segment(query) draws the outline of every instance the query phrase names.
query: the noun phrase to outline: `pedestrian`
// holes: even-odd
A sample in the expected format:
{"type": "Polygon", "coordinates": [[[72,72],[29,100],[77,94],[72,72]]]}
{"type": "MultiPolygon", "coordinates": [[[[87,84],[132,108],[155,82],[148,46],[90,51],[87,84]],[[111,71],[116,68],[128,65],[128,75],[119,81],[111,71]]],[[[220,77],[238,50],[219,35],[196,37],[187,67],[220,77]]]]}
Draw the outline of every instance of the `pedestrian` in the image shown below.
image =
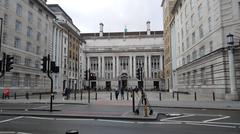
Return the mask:
{"type": "Polygon", "coordinates": [[[116,100],[118,100],[119,92],[119,91],[116,87],[115,92],[115,96],[116,100]]]}
{"type": "Polygon", "coordinates": [[[121,88],[121,100],[124,100],[124,88],[121,88]]]}

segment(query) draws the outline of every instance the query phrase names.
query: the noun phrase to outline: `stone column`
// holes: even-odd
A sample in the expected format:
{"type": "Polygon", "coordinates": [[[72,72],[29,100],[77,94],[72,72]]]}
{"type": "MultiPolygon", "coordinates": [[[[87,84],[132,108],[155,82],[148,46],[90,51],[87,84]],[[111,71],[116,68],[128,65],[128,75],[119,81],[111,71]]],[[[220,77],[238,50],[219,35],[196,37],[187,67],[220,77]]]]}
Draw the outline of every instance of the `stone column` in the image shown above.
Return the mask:
{"type": "Polygon", "coordinates": [[[148,75],[147,70],[147,56],[145,54],[144,59],[144,77],[147,78],[147,73],[148,75]]]}
{"type": "Polygon", "coordinates": [[[90,69],[90,56],[88,56],[87,59],[87,70],[90,69]]]}
{"type": "Polygon", "coordinates": [[[130,73],[129,75],[132,79],[132,56],[129,56],[129,61],[130,73]]]}
{"type": "Polygon", "coordinates": [[[115,60],[115,56],[111,57],[113,58],[113,79],[115,79],[116,75],[115,77],[116,71],[115,73],[116,68],[115,70],[115,63],[116,65],[115,60]]]}
{"type": "Polygon", "coordinates": [[[102,78],[105,78],[105,74],[104,76],[105,72],[105,63],[104,56],[102,56],[102,78]]]}
{"type": "Polygon", "coordinates": [[[136,56],[133,56],[133,77],[136,78],[136,56]]]}
{"type": "Polygon", "coordinates": [[[100,58],[102,57],[98,56],[98,78],[101,78],[101,62],[100,58]]]}
{"type": "Polygon", "coordinates": [[[163,57],[164,56],[160,55],[160,70],[163,71],[163,57]]]}
{"type": "Polygon", "coordinates": [[[116,66],[117,66],[116,77],[120,76],[119,75],[119,56],[115,57],[117,58],[116,61],[117,59],[116,66]]]}
{"type": "Polygon", "coordinates": [[[147,56],[149,57],[149,61],[148,62],[149,68],[148,77],[151,78],[151,68],[152,70],[151,61],[151,55],[147,56]]]}

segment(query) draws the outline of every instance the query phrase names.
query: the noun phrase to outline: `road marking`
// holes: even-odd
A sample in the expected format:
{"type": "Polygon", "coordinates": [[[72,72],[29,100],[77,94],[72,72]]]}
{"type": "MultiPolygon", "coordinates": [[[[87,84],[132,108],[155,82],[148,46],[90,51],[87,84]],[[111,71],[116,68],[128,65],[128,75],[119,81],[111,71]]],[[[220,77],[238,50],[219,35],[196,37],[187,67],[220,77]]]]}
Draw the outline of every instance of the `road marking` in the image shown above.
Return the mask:
{"type": "Polygon", "coordinates": [[[229,128],[236,128],[236,126],[234,126],[222,125],[210,124],[196,123],[187,123],[185,124],[194,125],[205,126],[216,127],[229,128]]]}
{"type": "Polygon", "coordinates": [[[33,119],[46,120],[54,120],[54,118],[53,118],[39,117],[27,116],[23,118],[33,119]]]}
{"type": "Polygon", "coordinates": [[[240,126],[240,123],[236,123],[222,122],[207,122],[210,124],[218,124],[231,125],[236,125],[240,126]]]}
{"type": "Polygon", "coordinates": [[[225,117],[216,118],[203,121],[205,123],[219,120],[230,118],[230,116],[223,116],[225,117]]]}
{"type": "Polygon", "coordinates": [[[96,119],[78,119],[64,118],[56,118],[56,120],[63,121],[94,121],[96,119]]]}
{"type": "MultiPolygon", "coordinates": [[[[41,106],[33,108],[29,108],[31,109],[35,109],[48,108],[50,106],[46,105],[48,106],[41,106]]],[[[65,104],[54,104],[53,107],[61,106],[65,104]]]]}
{"type": "Polygon", "coordinates": [[[113,120],[107,120],[101,119],[97,119],[95,120],[102,122],[100,121],[105,122],[109,122],[120,123],[124,123],[131,124],[136,123],[131,121],[127,121],[113,120]]]}
{"type": "Polygon", "coordinates": [[[195,114],[192,114],[188,115],[180,116],[176,117],[172,117],[159,120],[161,121],[168,121],[169,120],[183,118],[188,117],[195,116],[195,114]]]}
{"type": "Polygon", "coordinates": [[[4,123],[15,120],[23,118],[25,116],[19,116],[17,117],[16,117],[4,120],[0,121],[0,123],[4,123]]]}
{"type": "Polygon", "coordinates": [[[7,131],[0,131],[0,134],[32,134],[30,133],[19,132],[7,131]]]}

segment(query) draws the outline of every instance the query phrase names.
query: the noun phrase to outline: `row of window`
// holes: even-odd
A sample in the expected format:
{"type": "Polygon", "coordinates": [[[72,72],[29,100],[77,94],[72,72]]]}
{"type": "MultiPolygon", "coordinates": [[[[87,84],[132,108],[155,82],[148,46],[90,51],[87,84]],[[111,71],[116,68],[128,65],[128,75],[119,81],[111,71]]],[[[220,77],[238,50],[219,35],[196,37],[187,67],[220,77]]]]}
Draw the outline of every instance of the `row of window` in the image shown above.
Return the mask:
{"type": "MultiPolygon", "coordinates": [[[[197,50],[196,50],[192,52],[192,57],[189,53],[189,55],[187,55],[186,59],[184,56],[182,59],[182,65],[186,64],[197,59],[198,57],[197,50]]],[[[205,45],[203,45],[203,46],[199,48],[199,57],[201,57],[205,55],[206,54],[205,45]]],[[[209,43],[209,52],[212,52],[213,50],[213,43],[211,40],[209,43]]]]}
{"type": "Polygon", "coordinates": [[[22,63],[22,58],[20,56],[16,55],[14,55],[14,64],[19,65],[23,64],[24,65],[29,67],[33,67],[38,68],[39,70],[40,66],[40,63],[41,65],[40,60],[36,60],[35,63],[34,67],[33,65],[33,60],[30,58],[24,58],[24,63],[22,63]]]}
{"type": "MultiPolygon", "coordinates": [[[[25,51],[30,52],[37,53],[35,54],[40,55],[41,54],[41,50],[40,46],[36,46],[36,50],[34,50],[34,47],[32,43],[30,42],[26,42],[26,44],[25,51]]],[[[14,47],[20,49],[22,49],[21,39],[19,37],[15,37],[14,43],[14,47]]]]}

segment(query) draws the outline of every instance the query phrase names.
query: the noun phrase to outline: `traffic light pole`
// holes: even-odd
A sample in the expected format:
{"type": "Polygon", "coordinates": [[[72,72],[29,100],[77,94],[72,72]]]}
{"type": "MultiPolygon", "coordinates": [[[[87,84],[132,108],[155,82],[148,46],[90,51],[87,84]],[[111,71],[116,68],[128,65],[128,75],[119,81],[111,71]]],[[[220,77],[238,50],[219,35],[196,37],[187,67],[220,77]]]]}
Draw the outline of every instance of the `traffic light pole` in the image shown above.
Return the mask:
{"type": "Polygon", "coordinates": [[[87,84],[89,84],[88,87],[88,102],[90,105],[90,88],[91,84],[90,75],[90,69],[89,69],[87,74],[88,76],[89,83],[87,84]]]}
{"type": "Polygon", "coordinates": [[[51,81],[51,90],[50,103],[50,112],[54,111],[52,110],[53,100],[53,95],[54,97],[53,92],[53,80],[51,76],[50,75],[51,71],[50,66],[50,54],[48,54],[48,58],[47,62],[48,66],[47,73],[48,76],[51,81]]]}
{"type": "Polygon", "coordinates": [[[3,53],[3,57],[2,61],[1,72],[0,78],[2,78],[5,74],[5,63],[6,55],[7,54],[3,53]]]}

